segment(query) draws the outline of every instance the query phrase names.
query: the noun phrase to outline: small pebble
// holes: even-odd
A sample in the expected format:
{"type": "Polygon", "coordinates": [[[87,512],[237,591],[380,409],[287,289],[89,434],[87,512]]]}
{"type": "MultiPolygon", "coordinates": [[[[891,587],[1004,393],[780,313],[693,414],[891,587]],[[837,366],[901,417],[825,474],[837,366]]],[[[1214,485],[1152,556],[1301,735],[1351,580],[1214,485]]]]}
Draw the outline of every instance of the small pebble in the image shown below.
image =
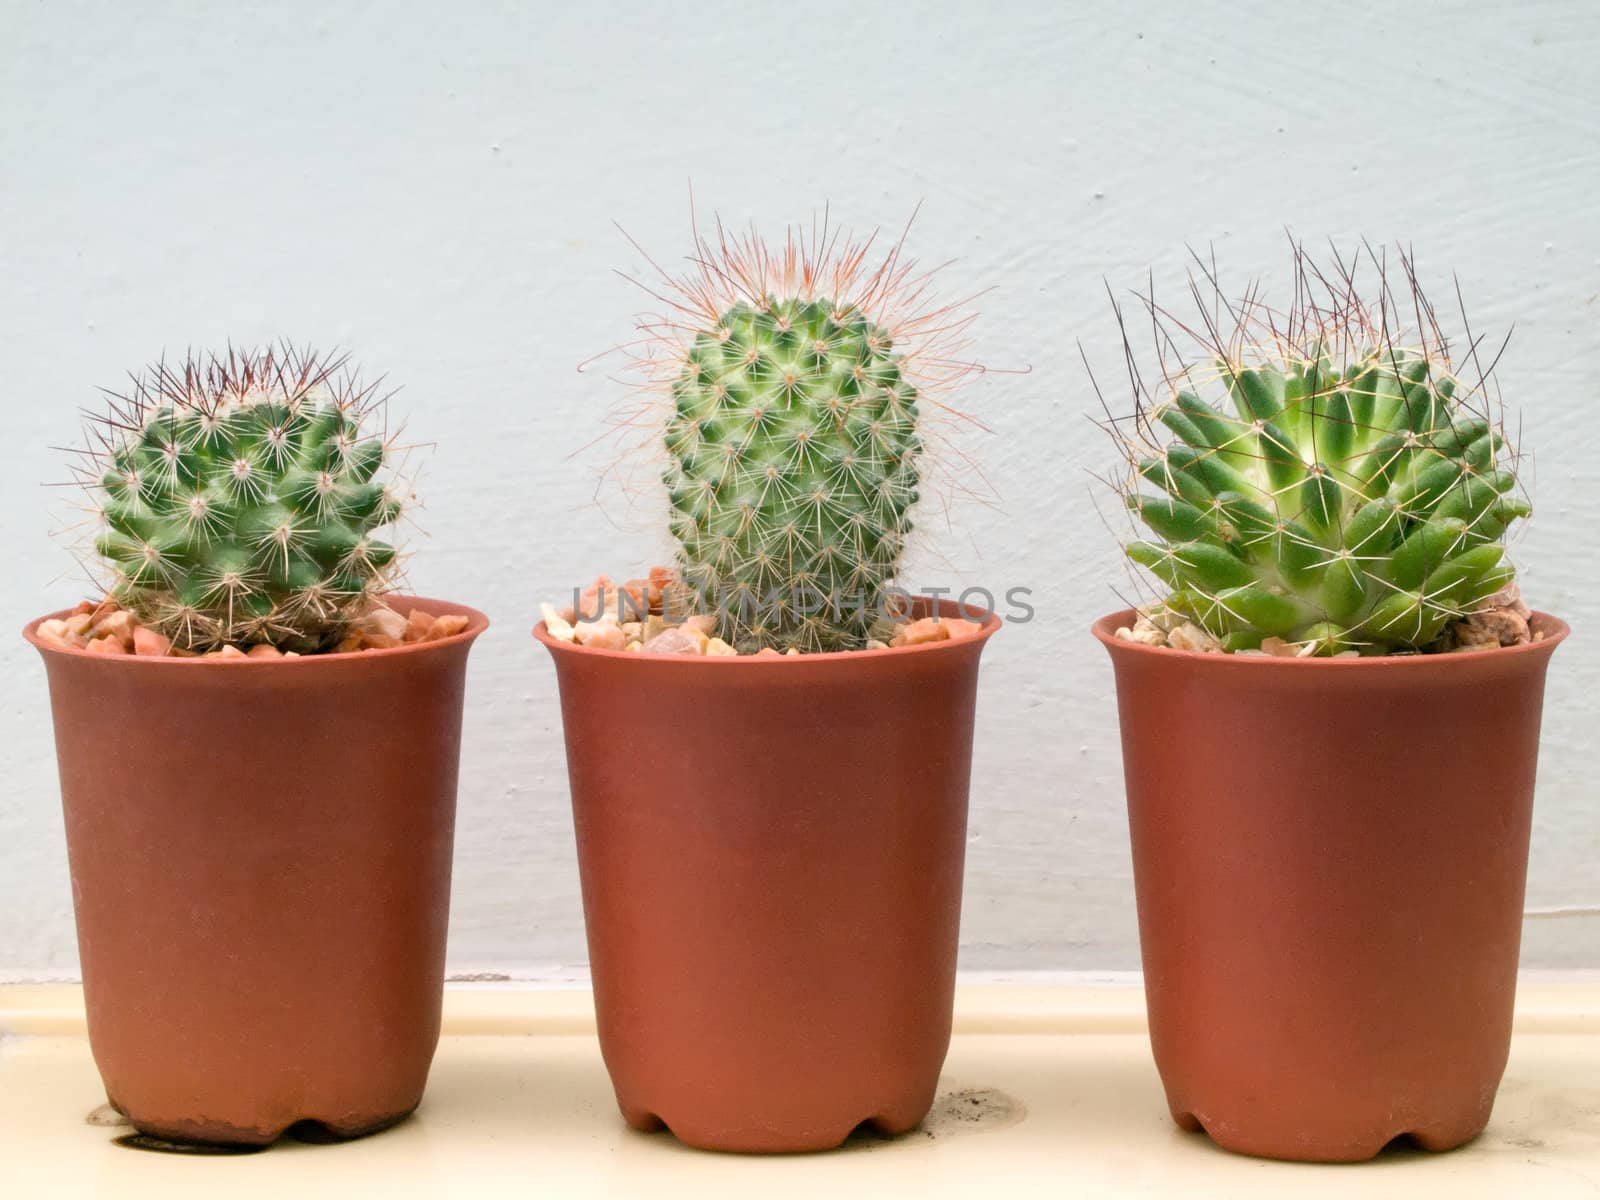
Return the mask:
{"type": "Polygon", "coordinates": [[[946,640],[950,637],[949,623],[934,617],[927,617],[909,623],[898,630],[891,641],[891,646],[902,646],[922,644],[946,640]]]}
{"type": "Polygon", "coordinates": [[[1166,637],[1167,645],[1176,649],[1205,653],[1219,653],[1223,650],[1221,643],[1214,637],[1193,623],[1185,622],[1168,631],[1166,637]]]}
{"type": "Polygon", "coordinates": [[[647,579],[631,579],[620,586],[616,613],[621,618],[640,618],[647,615],[651,610],[652,604],[650,599],[651,585],[647,579]]]}
{"type": "Polygon", "coordinates": [[[133,633],[138,623],[133,613],[123,610],[116,610],[100,615],[90,631],[92,637],[108,636],[117,639],[125,648],[132,648],[133,633]]]}
{"type": "Polygon", "coordinates": [[[427,640],[432,641],[442,640],[464,632],[470,623],[470,619],[464,614],[443,614],[435,617],[427,640]]]}
{"type": "Polygon", "coordinates": [[[1167,642],[1166,632],[1146,612],[1141,612],[1137,615],[1134,626],[1119,628],[1115,633],[1116,637],[1139,644],[1154,646],[1165,646],[1167,642]]]}
{"type": "Polygon", "coordinates": [[[1472,613],[1454,626],[1454,636],[1457,646],[1509,646],[1530,642],[1532,638],[1528,620],[1509,607],[1472,613]]]}
{"type": "Polygon", "coordinates": [[[598,649],[621,650],[625,648],[628,640],[621,627],[614,617],[608,616],[598,621],[579,621],[574,627],[576,639],[580,644],[598,649]]]}
{"type": "Polygon", "coordinates": [[[432,631],[435,619],[432,615],[419,608],[414,607],[407,613],[405,628],[401,636],[404,642],[418,642],[427,640],[432,631]]]}
{"type": "Polygon", "coordinates": [[[64,647],[72,645],[67,630],[66,622],[61,619],[50,619],[40,623],[36,631],[37,635],[42,639],[64,647]]]}
{"type": "Polygon", "coordinates": [[[564,617],[550,604],[541,604],[541,615],[548,633],[553,638],[560,641],[576,642],[576,632],[569,620],[564,617]]]}
{"type": "Polygon", "coordinates": [[[597,621],[608,615],[614,618],[618,616],[618,589],[608,575],[601,574],[596,581],[581,593],[571,619],[575,621],[597,621]]]}
{"type": "Polygon", "coordinates": [[[672,626],[642,644],[643,651],[647,653],[660,654],[700,654],[709,640],[703,633],[685,626],[672,626]]]}
{"type": "Polygon", "coordinates": [[[672,569],[660,566],[656,566],[649,569],[647,582],[650,611],[659,611],[664,603],[666,590],[676,582],[676,574],[672,569]]]}
{"type": "Polygon", "coordinates": [[[132,637],[134,652],[137,656],[165,657],[172,651],[172,644],[169,638],[152,629],[141,626],[134,630],[132,637]]]}
{"type": "Polygon", "coordinates": [[[376,605],[355,624],[355,631],[369,635],[376,635],[390,640],[385,645],[399,644],[403,641],[408,625],[407,618],[384,605],[376,605]]]}

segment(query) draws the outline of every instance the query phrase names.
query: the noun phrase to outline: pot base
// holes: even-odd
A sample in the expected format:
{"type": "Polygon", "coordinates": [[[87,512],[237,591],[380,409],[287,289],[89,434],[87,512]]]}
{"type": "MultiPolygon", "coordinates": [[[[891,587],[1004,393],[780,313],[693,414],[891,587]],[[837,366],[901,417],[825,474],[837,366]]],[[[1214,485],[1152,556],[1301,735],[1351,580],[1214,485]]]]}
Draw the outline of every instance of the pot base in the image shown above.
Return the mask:
{"type": "Polygon", "coordinates": [[[301,1117],[251,1128],[204,1120],[153,1120],[127,1113],[112,1100],[110,1105],[121,1113],[139,1134],[173,1144],[175,1149],[186,1145],[220,1147],[260,1148],[271,1145],[287,1135],[309,1144],[328,1144],[350,1141],[386,1131],[407,1119],[417,1109],[415,1104],[401,1111],[377,1117],[363,1115],[334,1119],[318,1117],[301,1117]]]}
{"type": "Polygon", "coordinates": [[[1217,1146],[1232,1153],[1275,1160],[1312,1163],[1356,1163],[1370,1161],[1396,1141],[1434,1154],[1457,1149],[1476,1139],[1487,1126],[1492,1100],[1455,1121],[1405,1122],[1397,1129],[1393,1123],[1376,1123],[1331,1140],[1324,1129],[1312,1136],[1284,1129],[1271,1134],[1258,1127],[1234,1127],[1224,1119],[1200,1116],[1189,1110],[1171,1108],[1172,1119],[1185,1132],[1205,1134],[1217,1146]]]}
{"type": "Polygon", "coordinates": [[[752,1126],[740,1128],[670,1121],[647,1109],[632,1108],[619,1104],[624,1119],[630,1128],[644,1132],[668,1131],[679,1142],[696,1149],[728,1153],[761,1154],[813,1153],[836,1149],[845,1143],[855,1131],[865,1126],[882,1137],[896,1137],[909,1132],[921,1124],[931,1106],[931,1096],[928,1104],[899,1111],[888,1110],[852,1121],[820,1123],[812,1126],[786,1120],[781,1127],[752,1126]]]}

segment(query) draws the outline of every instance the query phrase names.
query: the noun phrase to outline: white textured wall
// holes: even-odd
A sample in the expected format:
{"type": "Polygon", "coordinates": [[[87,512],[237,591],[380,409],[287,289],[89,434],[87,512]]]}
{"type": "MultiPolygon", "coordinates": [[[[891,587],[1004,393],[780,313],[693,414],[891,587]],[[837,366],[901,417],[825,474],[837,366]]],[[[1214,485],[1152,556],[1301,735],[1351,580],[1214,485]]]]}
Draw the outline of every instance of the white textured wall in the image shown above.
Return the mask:
{"type": "MultiPolygon", "coordinates": [[[[451,964],[458,970],[538,971],[581,964],[584,952],[552,671],[527,633],[534,601],[594,572],[662,558],[641,510],[593,507],[595,459],[578,456],[616,391],[574,364],[626,335],[641,298],[611,273],[644,265],[609,223],[614,218],[665,260],[686,250],[688,179],[702,207],[774,227],[827,203],[854,226],[897,225],[923,200],[911,247],[927,260],[949,257],[952,294],[992,286],[979,330],[983,358],[1033,371],[989,380],[966,400],[994,431],[972,444],[1002,502],[932,522],[915,583],[969,581],[1036,588],[1041,619],[1002,634],[988,652],[975,770],[963,965],[972,968],[1127,968],[1137,961],[1109,670],[1085,625],[1114,602],[1120,556],[1088,506],[1088,471],[1109,461],[1074,348],[1081,337],[1107,365],[1116,357],[1101,277],[1121,288],[1180,279],[1185,243],[1213,243],[1233,276],[1283,277],[1285,224],[1304,237],[1409,239],[1442,291],[1455,268],[1481,327],[1518,329],[1500,375],[1537,458],[1536,519],[1517,551],[1528,594],[1579,628],[1553,664],[1529,892],[1535,909],[1590,906],[1588,915],[1529,920],[1529,965],[1600,965],[1600,841],[1593,759],[1600,672],[1594,503],[1599,486],[1595,364],[1600,361],[1600,10],[1591,0],[1299,6],[1260,0],[1123,5],[397,4],[58,4],[0,2],[0,336],[4,346],[3,609],[10,626],[77,598],[65,555],[43,532],[76,407],[160,350],[280,336],[346,345],[397,382],[416,437],[439,443],[422,480],[428,507],[413,574],[418,590],[478,604],[498,622],[474,653],[462,780],[451,964]]],[[[0,640],[0,972],[35,977],[75,970],[70,905],[42,669],[13,635],[0,640]]]]}

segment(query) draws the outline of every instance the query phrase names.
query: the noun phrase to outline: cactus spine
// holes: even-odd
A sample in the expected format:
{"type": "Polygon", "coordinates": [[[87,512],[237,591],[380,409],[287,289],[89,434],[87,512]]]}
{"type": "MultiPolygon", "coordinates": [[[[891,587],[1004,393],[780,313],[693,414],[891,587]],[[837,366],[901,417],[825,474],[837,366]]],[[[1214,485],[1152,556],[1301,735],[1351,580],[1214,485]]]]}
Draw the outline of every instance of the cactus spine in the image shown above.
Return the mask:
{"type": "Polygon", "coordinates": [[[375,535],[402,513],[401,491],[384,477],[393,454],[376,421],[380,407],[373,388],[344,373],[345,360],[283,347],[190,358],[177,368],[157,364],[134,378],[131,392],[112,396],[111,411],[99,419],[89,466],[80,472],[101,522],[93,548],[110,571],[108,593],[183,650],[201,652],[227,645],[267,644],[304,653],[329,649],[393,578],[397,559],[393,545],[375,535]]]}
{"type": "MultiPolygon", "coordinates": [[[[1515,575],[1503,552],[1507,526],[1531,512],[1522,495],[1487,369],[1464,381],[1416,283],[1410,259],[1401,257],[1410,311],[1421,326],[1409,345],[1393,332],[1402,322],[1380,257],[1368,247],[1367,258],[1379,271],[1377,302],[1368,306],[1357,296],[1355,264],[1319,269],[1296,247],[1296,305],[1286,314],[1269,312],[1257,300],[1201,305],[1201,352],[1180,369],[1163,368],[1154,394],[1134,372],[1138,416],[1118,433],[1129,463],[1128,507],[1155,536],[1127,544],[1127,554],[1170,588],[1163,606],[1199,624],[1231,650],[1254,648],[1271,635],[1326,655],[1350,649],[1373,654],[1426,648],[1455,619],[1480,607],[1515,575]],[[1224,334],[1213,320],[1217,312],[1233,313],[1234,329],[1224,334]]],[[[1157,330],[1158,352],[1170,362],[1187,327],[1147,299],[1157,330]]]]}

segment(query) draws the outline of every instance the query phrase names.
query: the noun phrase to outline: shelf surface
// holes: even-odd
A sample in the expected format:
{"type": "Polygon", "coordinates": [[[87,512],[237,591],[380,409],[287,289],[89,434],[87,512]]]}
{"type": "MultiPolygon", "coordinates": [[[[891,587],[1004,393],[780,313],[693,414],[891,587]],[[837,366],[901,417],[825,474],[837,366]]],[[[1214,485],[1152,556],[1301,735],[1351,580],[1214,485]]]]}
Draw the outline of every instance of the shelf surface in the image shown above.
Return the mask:
{"type": "Polygon", "coordinates": [[[617,1114],[594,1036],[587,991],[510,986],[453,986],[446,992],[445,1029],[425,1100],[415,1116],[386,1133],[349,1143],[319,1146],[288,1140],[258,1154],[194,1156],[131,1148],[116,1141],[132,1131],[108,1113],[83,1033],[81,993],[71,986],[0,986],[0,1194],[11,1200],[160,1196],[164,1198],[427,1197],[736,1197],[740,1200],[1020,1196],[1145,1197],[1445,1198],[1600,1198],[1600,982],[1523,982],[1509,1066],[1488,1132],[1466,1148],[1440,1156],[1396,1147],[1364,1165],[1318,1168],[1231,1156],[1169,1121],[1146,1040],[1137,987],[1006,983],[963,984],[958,990],[956,1030],[934,1112],[919,1130],[893,1141],[860,1133],[838,1152],[759,1159],[683,1149],[668,1135],[630,1132],[617,1114]]]}

